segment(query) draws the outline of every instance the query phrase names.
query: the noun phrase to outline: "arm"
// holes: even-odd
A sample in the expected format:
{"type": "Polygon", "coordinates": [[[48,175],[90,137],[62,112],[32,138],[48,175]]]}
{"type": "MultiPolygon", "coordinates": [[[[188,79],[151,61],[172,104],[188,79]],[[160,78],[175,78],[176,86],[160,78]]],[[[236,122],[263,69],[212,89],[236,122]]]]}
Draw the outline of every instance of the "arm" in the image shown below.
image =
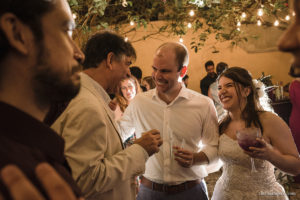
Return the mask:
{"type": "Polygon", "coordinates": [[[263,148],[257,148],[251,147],[251,150],[255,150],[252,152],[247,152],[247,154],[253,157],[267,160],[275,166],[281,170],[287,173],[291,174],[296,175],[300,173],[300,160],[298,152],[291,133],[289,128],[285,122],[281,118],[274,114],[268,112],[261,115],[261,120],[264,128],[263,139],[258,141],[262,144],[263,148]]]}
{"type": "MultiPolygon", "coordinates": [[[[215,108],[212,100],[211,99],[207,99],[207,103],[206,110],[202,112],[207,113],[203,116],[202,135],[202,141],[203,147],[201,152],[205,154],[208,159],[208,164],[212,164],[216,162],[218,159],[217,153],[219,136],[218,129],[218,122],[215,108]]],[[[202,155],[198,157],[202,160],[205,158],[202,155]]]]}
{"type": "Polygon", "coordinates": [[[200,81],[200,88],[202,95],[204,93],[205,87],[203,79],[200,81]]]}
{"type": "Polygon", "coordinates": [[[212,101],[207,99],[207,104],[206,109],[208,110],[203,110],[203,113],[206,113],[206,115],[203,115],[202,128],[202,143],[204,147],[203,147],[202,151],[198,152],[191,152],[187,150],[180,148],[176,146],[173,148],[176,150],[175,154],[176,158],[175,159],[181,166],[186,167],[190,167],[193,165],[197,165],[210,164],[215,163],[216,160],[217,162],[217,155],[218,137],[219,139],[218,131],[218,127],[216,113],[215,109],[213,105],[212,101]]]}

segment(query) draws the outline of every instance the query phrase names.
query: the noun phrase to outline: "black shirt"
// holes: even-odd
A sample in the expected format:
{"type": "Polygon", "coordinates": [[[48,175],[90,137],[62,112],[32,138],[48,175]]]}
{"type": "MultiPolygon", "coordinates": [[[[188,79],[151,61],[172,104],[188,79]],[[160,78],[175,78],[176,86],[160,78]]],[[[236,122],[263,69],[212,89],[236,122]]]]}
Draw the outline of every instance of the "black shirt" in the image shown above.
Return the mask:
{"type": "Polygon", "coordinates": [[[216,73],[214,77],[212,77],[208,75],[203,78],[200,83],[201,93],[204,95],[208,96],[208,91],[209,87],[212,83],[216,81],[217,77],[217,75],[216,73]]]}
{"type": "MultiPolygon", "coordinates": [[[[42,162],[48,162],[61,176],[69,185],[77,197],[81,196],[80,190],[77,186],[70,173],[70,169],[64,156],[64,140],[51,129],[41,122],[24,112],[14,107],[0,101],[0,168],[2,168],[8,164],[13,164],[17,165],[47,199],[49,199],[36,177],[34,172],[36,165],[42,162]]],[[[0,192],[4,195],[5,199],[11,199],[11,198],[0,179],[0,192]]]]}

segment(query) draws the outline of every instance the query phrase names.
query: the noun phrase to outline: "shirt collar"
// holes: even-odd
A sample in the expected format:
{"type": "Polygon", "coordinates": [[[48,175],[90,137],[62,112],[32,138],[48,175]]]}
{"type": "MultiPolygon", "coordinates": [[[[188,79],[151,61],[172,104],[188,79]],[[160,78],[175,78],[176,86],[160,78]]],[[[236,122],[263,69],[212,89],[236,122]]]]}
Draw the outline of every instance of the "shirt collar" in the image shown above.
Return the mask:
{"type": "Polygon", "coordinates": [[[32,148],[36,148],[38,149],[54,160],[58,160],[60,162],[64,162],[64,140],[49,127],[45,124],[39,121],[30,115],[10,105],[0,101],[0,117],[1,125],[0,127],[1,135],[16,141],[32,148]]]}
{"type": "Polygon", "coordinates": [[[105,104],[106,102],[108,105],[111,100],[109,96],[102,86],[97,82],[96,81],[86,74],[82,72],[81,75],[81,80],[83,84],[83,85],[88,84],[92,86],[102,98],[105,102],[105,104]]]}
{"type": "MultiPolygon", "coordinates": [[[[188,89],[184,86],[182,84],[182,88],[181,88],[179,93],[177,97],[173,100],[173,102],[180,98],[182,98],[189,99],[190,97],[189,92],[188,94],[188,89]]],[[[161,100],[158,95],[157,88],[155,88],[149,91],[153,93],[151,94],[152,98],[153,99],[157,98],[161,100]]]]}

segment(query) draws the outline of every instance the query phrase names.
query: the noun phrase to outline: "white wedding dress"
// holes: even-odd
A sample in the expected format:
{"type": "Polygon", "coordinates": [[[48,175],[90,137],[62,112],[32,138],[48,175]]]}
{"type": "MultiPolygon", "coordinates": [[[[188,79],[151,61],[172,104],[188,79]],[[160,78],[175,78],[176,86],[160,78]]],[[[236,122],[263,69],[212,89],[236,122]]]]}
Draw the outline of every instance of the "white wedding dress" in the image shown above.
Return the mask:
{"type": "Polygon", "coordinates": [[[222,176],[220,177],[215,186],[212,198],[212,200],[286,200],[288,199],[283,188],[276,180],[274,173],[274,166],[269,162],[265,160],[255,159],[255,165],[257,172],[251,172],[251,164],[250,157],[246,154],[243,151],[236,140],[234,140],[225,134],[221,134],[219,141],[219,149],[218,151],[220,158],[224,163],[222,176]]]}

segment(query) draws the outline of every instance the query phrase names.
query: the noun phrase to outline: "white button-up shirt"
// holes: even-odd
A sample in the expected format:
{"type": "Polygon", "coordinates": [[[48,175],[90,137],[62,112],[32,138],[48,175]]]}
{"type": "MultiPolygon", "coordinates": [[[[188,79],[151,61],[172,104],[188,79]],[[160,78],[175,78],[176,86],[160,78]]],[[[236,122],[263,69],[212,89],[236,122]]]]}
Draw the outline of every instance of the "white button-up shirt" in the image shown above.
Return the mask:
{"type": "Polygon", "coordinates": [[[218,133],[218,126],[215,108],[211,99],[201,94],[186,88],[182,87],[181,91],[175,99],[168,105],[158,97],[156,89],[137,95],[126,109],[123,116],[119,122],[122,138],[124,140],[135,132],[137,137],[140,137],[142,133],[154,129],[159,129],[163,142],[159,152],[150,157],[146,164],[146,170],[144,176],[149,179],[157,183],[174,184],[178,184],[190,180],[200,179],[208,175],[205,166],[201,165],[195,165],[189,168],[185,168],[179,165],[174,159],[173,146],[177,146],[193,152],[198,152],[203,151],[209,159],[209,163],[215,162],[217,155],[217,150],[219,134],[218,133]]]}

